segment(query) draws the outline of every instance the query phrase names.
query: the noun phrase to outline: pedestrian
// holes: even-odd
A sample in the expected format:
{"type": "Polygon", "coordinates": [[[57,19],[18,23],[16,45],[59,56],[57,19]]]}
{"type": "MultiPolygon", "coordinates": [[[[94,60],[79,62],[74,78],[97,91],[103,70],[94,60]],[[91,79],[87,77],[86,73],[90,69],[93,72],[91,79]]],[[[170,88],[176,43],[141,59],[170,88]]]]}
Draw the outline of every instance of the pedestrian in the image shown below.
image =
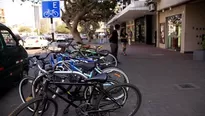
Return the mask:
{"type": "Polygon", "coordinates": [[[101,34],[99,37],[100,41],[100,44],[103,44],[104,42],[104,38],[101,34]]]}
{"type": "Polygon", "coordinates": [[[131,45],[132,38],[133,34],[131,30],[129,28],[128,35],[128,44],[131,45]]]}
{"type": "Polygon", "coordinates": [[[126,48],[128,41],[128,36],[126,32],[125,28],[122,28],[120,34],[120,38],[122,45],[122,51],[123,55],[127,56],[125,55],[127,55],[126,52],[126,48]]]}
{"type": "Polygon", "coordinates": [[[112,31],[110,36],[109,39],[111,49],[111,53],[114,57],[115,55],[116,60],[117,58],[118,64],[119,62],[117,57],[118,51],[118,32],[116,32],[120,29],[120,25],[116,24],[115,26],[115,30],[112,31]]]}

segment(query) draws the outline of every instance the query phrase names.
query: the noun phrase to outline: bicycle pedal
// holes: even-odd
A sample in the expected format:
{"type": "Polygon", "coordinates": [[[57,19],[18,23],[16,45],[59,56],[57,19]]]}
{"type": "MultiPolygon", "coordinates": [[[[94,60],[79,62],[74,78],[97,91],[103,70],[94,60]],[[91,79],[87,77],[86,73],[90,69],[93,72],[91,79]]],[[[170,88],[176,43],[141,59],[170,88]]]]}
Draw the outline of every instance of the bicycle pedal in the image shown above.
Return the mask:
{"type": "Polygon", "coordinates": [[[30,96],[26,98],[26,102],[30,101],[33,97],[30,97],[30,96]]]}

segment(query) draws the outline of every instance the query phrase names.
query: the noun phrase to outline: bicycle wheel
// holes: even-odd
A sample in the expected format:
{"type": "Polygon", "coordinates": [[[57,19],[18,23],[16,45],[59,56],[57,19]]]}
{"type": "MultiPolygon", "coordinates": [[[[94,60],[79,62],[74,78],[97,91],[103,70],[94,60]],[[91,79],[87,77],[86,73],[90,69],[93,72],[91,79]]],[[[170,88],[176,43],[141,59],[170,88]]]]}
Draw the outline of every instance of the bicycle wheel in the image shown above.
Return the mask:
{"type": "MultiPolygon", "coordinates": [[[[22,80],[19,85],[19,92],[20,98],[23,103],[25,103],[29,101],[34,98],[33,94],[32,93],[32,87],[36,88],[35,89],[35,93],[38,93],[39,92],[41,88],[40,83],[42,82],[42,78],[41,79],[37,79],[39,80],[35,82],[39,84],[37,84],[33,85],[33,81],[36,79],[30,78],[25,78],[23,79],[22,80]]],[[[32,112],[34,111],[33,108],[29,107],[27,108],[32,112]]],[[[36,77],[38,78],[42,77],[40,75],[40,77],[36,77]]]]}
{"type": "Polygon", "coordinates": [[[8,115],[11,116],[34,116],[38,115],[49,116],[57,116],[58,110],[58,106],[56,102],[52,99],[48,98],[45,99],[41,97],[37,97],[39,98],[35,98],[27,102],[22,104],[15,109],[11,114],[8,115]],[[27,107],[33,107],[35,109],[34,112],[31,112],[27,110],[27,107]]]}
{"type": "Polygon", "coordinates": [[[102,70],[102,73],[107,73],[110,79],[115,80],[121,83],[129,83],[129,79],[125,72],[121,69],[116,67],[108,67],[110,68],[106,68],[102,70]]]}
{"type": "Polygon", "coordinates": [[[108,50],[100,50],[97,52],[104,53],[112,53],[108,50]]]}
{"type": "Polygon", "coordinates": [[[112,67],[117,67],[118,65],[117,59],[116,59],[114,55],[113,57],[113,55],[109,53],[107,56],[103,56],[105,57],[101,59],[100,64],[103,68],[112,67]]]}
{"type": "Polygon", "coordinates": [[[98,111],[97,110],[99,116],[103,115],[104,116],[108,116],[112,115],[115,116],[119,115],[126,116],[133,116],[136,114],[140,107],[141,106],[142,98],[141,94],[138,88],[135,86],[131,84],[118,84],[116,85],[109,87],[111,88],[106,89],[106,93],[108,94],[101,93],[101,94],[96,102],[95,107],[98,111]],[[123,98],[119,99],[115,99],[116,94],[118,97],[118,94],[125,94],[123,98]],[[129,90],[125,89],[128,88],[129,88],[129,90]],[[136,98],[136,102],[135,100],[136,98]],[[125,99],[125,103],[124,101],[125,99]]]}
{"type": "MultiPolygon", "coordinates": [[[[103,83],[102,85],[103,89],[106,89],[113,85],[118,84],[120,83],[115,80],[109,79],[108,78],[107,82],[103,83]]],[[[90,96],[92,92],[93,88],[91,87],[87,87],[85,88],[83,94],[84,92],[84,97],[86,100],[90,98],[92,96],[90,96]]],[[[118,99],[117,97],[116,99],[118,99]]],[[[98,90],[97,89],[97,91],[98,91],[98,90]]],[[[118,95],[118,97],[119,97],[119,96],[118,95]]]]}
{"type": "Polygon", "coordinates": [[[27,78],[23,78],[25,79],[22,79],[19,85],[19,92],[20,98],[22,101],[24,103],[30,100],[31,99],[32,99],[31,87],[32,85],[33,79],[27,78]]]}

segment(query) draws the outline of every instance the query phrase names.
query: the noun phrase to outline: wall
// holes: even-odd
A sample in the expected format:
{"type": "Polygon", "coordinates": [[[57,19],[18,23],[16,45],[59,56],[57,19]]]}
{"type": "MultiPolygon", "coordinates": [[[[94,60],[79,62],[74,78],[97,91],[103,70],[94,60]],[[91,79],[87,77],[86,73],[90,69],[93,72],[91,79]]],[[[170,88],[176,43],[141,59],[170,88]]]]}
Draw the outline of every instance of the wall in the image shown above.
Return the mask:
{"type": "Polygon", "coordinates": [[[185,51],[188,52],[193,51],[197,49],[201,49],[201,39],[203,38],[199,37],[203,34],[205,34],[205,1],[201,2],[190,3],[186,5],[186,25],[185,42],[185,51]],[[197,29],[198,27],[198,31],[197,29]]]}
{"type": "MultiPolygon", "coordinates": [[[[180,5],[182,6],[175,7],[170,10],[166,10],[163,12],[158,12],[158,24],[157,28],[158,32],[157,40],[158,38],[157,42],[159,42],[159,36],[160,38],[159,33],[160,29],[159,24],[161,23],[165,23],[165,25],[167,25],[166,18],[167,17],[172,16],[178,14],[182,14],[182,38],[181,42],[182,41],[184,41],[185,25],[184,26],[185,22],[185,7],[186,9],[185,5],[180,5]]],[[[166,49],[164,48],[167,48],[167,41],[168,43],[167,38],[167,27],[165,27],[165,44],[158,43],[158,47],[166,49]]],[[[181,45],[181,50],[185,49],[184,48],[184,43],[182,42],[181,45]]]]}
{"type": "Polygon", "coordinates": [[[191,0],[158,0],[160,1],[157,5],[157,9],[160,10],[165,9],[163,8],[167,8],[171,6],[172,6],[186,2],[191,0]]]}
{"type": "Polygon", "coordinates": [[[152,32],[152,43],[155,43],[155,37],[154,39],[156,28],[156,15],[153,15],[152,18],[152,29],[153,27],[152,32]]]}

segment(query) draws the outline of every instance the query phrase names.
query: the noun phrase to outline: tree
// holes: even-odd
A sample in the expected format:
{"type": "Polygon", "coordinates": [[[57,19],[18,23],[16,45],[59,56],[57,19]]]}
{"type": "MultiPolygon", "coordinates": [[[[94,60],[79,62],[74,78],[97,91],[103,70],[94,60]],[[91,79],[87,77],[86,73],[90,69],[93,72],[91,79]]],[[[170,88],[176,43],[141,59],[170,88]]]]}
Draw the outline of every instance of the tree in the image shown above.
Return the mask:
{"type": "Polygon", "coordinates": [[[100,28],[100,26],[98,22],[90,20],[91,21],[83,22],[83,21],[80,23],[79,23],[82,29],[81,31],[82,33],[86,33],[88,37],[89,42],[90,41],[93,39],[93,35],[98,28],[100,28]]]}
{"type": "Polygon", "coordinates": [[[37,33],[38,33],[38,29],[35,29],[34,32],[37,33]]]}
{"type": "Polygon", "coordinates": [[[21,26],[18,30],[20,32],[25,32],[30,33],[31,31],[31,29],[30,28],[25,26],[21,26]]]}
{"type": "Polygon", "coordinates": [[[47,29],[42,27],[43,28],[40,28],[39,32],[40,30],[40,34],[44,34],[48,33],[47,29]]]}
{"type": "Polygon", "coordinates": [[[64,24],[60,25],[57,26],[55,31],[58,33],[70,33],[70,30],[66,28],[66,25],[64,24]]]}
{"type": "MultiPolygon", "coordinates": [[[[61,9],[62,13],[62,17],[61,18],[65,23],[68,28],[71,32],[75,40],[79,42],[82,42],[79,32],[77,28],[80,22],[87,22],[92,21],[96,22],[101,21],[107,21],[111,16],[115,15],[114,11],[117,1],[118,0],[64,0],[64,9],[61,9]]],[[[36,3],[40,1],[38,0],[21,0],[24,1],[30,1],[34,3],[36,3]]]]}
{"type": "Polygon", "coordinates": [[[40,31],[39,29],[40,33],[41,34],[45,34],[49,32],[49,25],[48,20],[44,19],[41,19],[40,22],[40,31]]]}
{"type": "Polygon", "coordinates": [[[75,0],[77,1],[71,0],[64,0],[64,9],[60,10],[62,11],[62,15],[61,19],[65,22],[67,26],[71,31],[72,34],[76,41],[82,42],[79,32],[77,28],[79,23],[82,23],[80,24],[86,23],[84,24],[88,26],[84,26],[87,27],[88,30],[90,26],[91,27],[93,26],[88,24],[92,24],[91,22],[105,21],[106,20],[112,16],[114,15],[114,9],[116,5],[116,1],[114,0],[75,0]]]}

